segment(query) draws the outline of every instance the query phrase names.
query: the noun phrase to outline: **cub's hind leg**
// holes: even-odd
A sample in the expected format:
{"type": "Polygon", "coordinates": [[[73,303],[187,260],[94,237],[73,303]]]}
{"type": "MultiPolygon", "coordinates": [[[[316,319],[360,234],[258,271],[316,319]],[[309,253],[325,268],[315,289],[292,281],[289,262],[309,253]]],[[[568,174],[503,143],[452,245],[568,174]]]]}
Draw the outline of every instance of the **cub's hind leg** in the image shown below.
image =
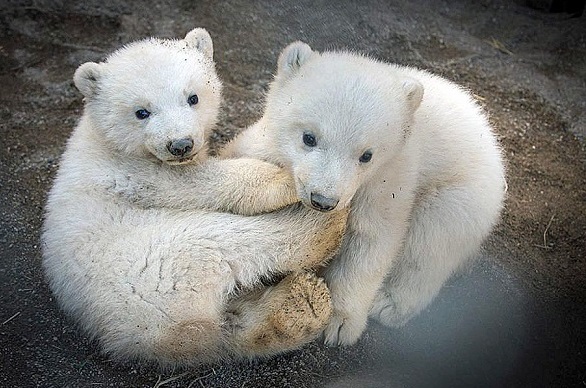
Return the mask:
{"type": "Polygon", "coordinates": [[[415,208],[403,252],[397,259],[376,297],[370,312],[371,316],[387,326],[398,327],[402,326],[428,306],[437,295],[444,284],[462,265],[473,257],[497,220],[502,204],[502,193],[490,193],[488,189],[480,193],[466,187],[454,187],[437,192],[415,208]]]}

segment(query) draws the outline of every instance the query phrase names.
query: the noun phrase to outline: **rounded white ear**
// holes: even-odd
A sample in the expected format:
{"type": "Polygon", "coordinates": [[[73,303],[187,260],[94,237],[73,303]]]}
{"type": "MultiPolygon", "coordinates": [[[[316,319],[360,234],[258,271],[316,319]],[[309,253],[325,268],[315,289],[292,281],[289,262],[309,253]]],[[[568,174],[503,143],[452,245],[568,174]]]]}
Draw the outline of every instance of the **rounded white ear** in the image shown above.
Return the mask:
{"type": "Polygon", "coordinates": [[[403,82],[402,87],[406,94],[407,101],[409,105],[411,112],[414,112],[419,106],[421,102],[423,97],[424,91],[423,85],[418,81],[414,79],[408,79],[403,82]]]}
{"type": "Polygon", "coordinates": [[[212,39],[210,35],[205,28],[196,28],[187,33],[184,39],[188,47],[195,49],[203,53],[208,59],[213,59],[213,44],[212,39]]]}
{"type": "Polygon", "coordinates": [[[308,44],[298,41],[288,45],[281,53],[278,60],[278,68],[277,75],[280,77],[287,77],[295,73],[311,56],[314,53],[308,44]]]}
{"type": "Polygon", "coordinates": [[[74,77],[74,84],[78,89],[86,98],[90,98],[95,95],[97,90],[97,86],[101,71],[100,64],[92,62],[88,62],[79,66],[75,72],[74,77]]]}

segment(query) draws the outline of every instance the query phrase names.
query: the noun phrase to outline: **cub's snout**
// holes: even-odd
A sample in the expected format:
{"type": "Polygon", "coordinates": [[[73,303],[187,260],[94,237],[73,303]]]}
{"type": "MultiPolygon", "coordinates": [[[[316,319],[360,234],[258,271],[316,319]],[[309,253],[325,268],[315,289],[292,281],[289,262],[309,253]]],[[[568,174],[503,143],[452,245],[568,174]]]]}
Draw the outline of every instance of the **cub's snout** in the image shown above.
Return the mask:
{"type": "Polygon", "coordinates": [[[184,137],[186,138],[176,139],[168,142],[166,146],[167,150],[175,157],[189,157],[193,151],[194,147],[194,140],[190,137],[184,137]]]}
{"type": "Polygon", "coordinates": [[[317,193],[312,192],[310,195],[310,199],[311,207],[318,211],[327,212],[333,210],[339,204],[339,199],[335,198],[329,198],[317,193]]]}

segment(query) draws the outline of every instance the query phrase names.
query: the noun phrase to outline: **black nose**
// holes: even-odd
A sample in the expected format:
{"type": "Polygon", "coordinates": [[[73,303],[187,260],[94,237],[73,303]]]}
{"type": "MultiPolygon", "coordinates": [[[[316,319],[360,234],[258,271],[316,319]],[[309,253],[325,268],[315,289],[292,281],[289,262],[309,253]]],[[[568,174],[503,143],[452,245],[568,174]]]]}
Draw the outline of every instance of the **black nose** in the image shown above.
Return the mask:
{"type": "Polygon", "coordinates": [[[167,142],[167,149],[172,155],[180,157],[190,154],[193,149],[193,139],[189,137],[185,138],[179,139],[167,142]]]}
{"type": "Polygon", "coordinates": [[[335,199],[328,198],[316,193],[311,193],[311,198],[310,196],[312,206],[316,209],[322,211],[330,211],[335,208],[339,201],[335,199]]]}

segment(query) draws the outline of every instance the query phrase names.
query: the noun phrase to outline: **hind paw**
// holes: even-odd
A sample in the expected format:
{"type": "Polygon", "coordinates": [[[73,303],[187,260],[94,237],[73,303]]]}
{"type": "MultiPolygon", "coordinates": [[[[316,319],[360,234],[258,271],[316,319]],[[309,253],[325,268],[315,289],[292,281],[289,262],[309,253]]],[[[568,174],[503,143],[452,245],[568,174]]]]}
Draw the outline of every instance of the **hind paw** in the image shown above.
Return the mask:
{"type": "Polygon", "coordinates": [[[407,306],[403,306],[395,301],[394,299],[389,296],[379,296],[374,302],[370,312],[370,316],[376,319],[385,326],[397,328],[402,327],[413,317],[418,313],[414,308],[410,308],[407,306]]]}
{"type": "Polygon", "coordinates": [[[278,284],[252,296],[248,296],[235,300],[229,309],[233,334],[234,347],[239,354],[248,356],[269,355],[297,348],[317,338],[329,320],[332,311],[330,293],[324,281],[313,273],[302,272],[289,275],[278,284]]]}
{"type": "Polygon", "coordinates": [[[302,272],[285,279],[288,284],[284,284],[281,292],[285,292],[285,297],[272,316],[272,321],[276,331],[287,333],[293,337],[304,337],[310,332],[316,333],[322,329],[328,321],[332,311],[330,295],[329,291],[323,279],[316,276],[315,274],[307,272],[302,272]]]}

